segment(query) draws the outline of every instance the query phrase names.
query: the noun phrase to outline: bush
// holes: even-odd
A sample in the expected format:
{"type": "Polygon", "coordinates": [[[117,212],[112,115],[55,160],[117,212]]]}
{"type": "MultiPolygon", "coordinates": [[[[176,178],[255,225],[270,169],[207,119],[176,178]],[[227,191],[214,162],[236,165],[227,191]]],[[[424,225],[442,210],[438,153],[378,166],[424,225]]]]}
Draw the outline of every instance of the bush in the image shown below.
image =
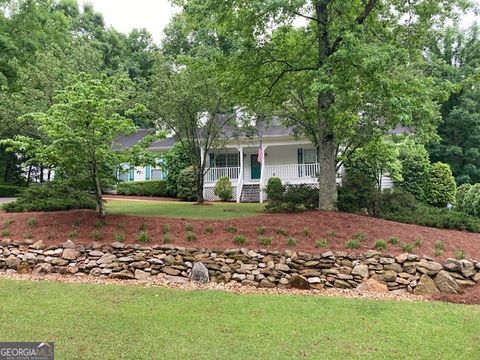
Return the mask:
{"type": "Polygon", "coordinates": [[[430,162],[428,153],[423,145],[416,144],[409,142],[402,145],[399,158],[402,165],[402,181],[396,185],[413,195],[418,201],[425,201],[427,192],[427,181],[429,177],[430,162]]]}
{"type": "Polygon", "coordinates": [[[21,212],[44,211],[63,211],[73,209],[96,209],[96,203],[92,196],[82,191],[76,189],[63,182],[52,182],[41,185],[30,186],[23,191],[15,202],[4,204],[3,209],[8,212],[21,212]]]}
{"type": "Polygon", "coordinates": [[[371,207],[371,203],[377,194],[375,183],[370,176],[355,172],[348,172],[348,169],[342,186],[338,188],[338,195],[337,206],[340,211],[348,212],[350,213],[369,212],[369,207],[371,207]]]}
{"type": "Polygon", "coordinates": [[[167,182],[164,180],[148,180],[150,181],[132,182],[125,182],[117,184],[117,193],[123,195],[148,196],[156,196],[163,197],[168,196],[167,189],[167,182]]]}
{"type": "Polygon", "coordinates": [[[314,209],[318,207],[319,192],[317,188],[305,184],[299,185],[289,185],[284,186],[284,192],[275,199],[271,199],[266,206],[267,211],[279,213],[281,212],[292,213],[302,212],[310,209],[314,209]]]}
{"type": "Polygon", "coordinates": [[[479,216],[480,214],[480,183],[469,186],[466,192],[465,191],[465,187],[460,187],[460,198],[461,204],[459,209],[467,213],[472,215],[479,216]],[[465,192],[462,200],[462,192],[465,192]]]}
{"type": "Polygon", "coordinates": [[[464,184],[457,188],[456,201],[456,207],[459,211],[463,211],[468,213],[468,206],[466,206],[465,199],[466,195],[472,187],[472,185],[467,183],[468,184],[464,184]]]}
{"type": "Polygon", "coordinates": [[[279,200],[281,199],[285,191],[285,187],[283,186],[280,178],[274,177],[272,177],[268,179],[267,185],[265,190],[267,195],[268,199],[272,201],[279,200]]]}
{"type": "Polygon", "coordinates": [[[375,202],[375,206],[374,215],[379,216],[383,216],[387,214],[402,212],[411,212],[415,211],[418,207],[418,203],[415,197],[410,193],[401,189],[393,188],[395,189],[391,189],[385,190],[380,194],[375,202]]]}
{"type": "Polygon", "coordinates": [[[164,159],[164,167],[166,174],[166,190],[169,196],[176,197],[178,196],[178,181],[181,171],[193,165],[189,152],[185,150],[180,142],[177,142],[169,152],[165,154],[164,159]]]}
{"type": "Polygon", "coordinates": [[[246,237],[243,235],[238,235],[234,237],[234,244],[238,246],[242,246],[244,245],[246,241],[246,237]]]}
{"type": "Polygon", "coordinates": [[[26,187],[22,187],[13,185],[0,185],[0,198],[3,197],[16,197],[20,195],[21,193],[25,188],[26,187]]]}
{"type": "Polygon", "coordinates": [[[177,196],[181,199],[187,201],[197,201],[197,173],[194,167],[190,166],[180,172],[176,182],[177,188],[177,196]]]}
{"type": "Polygon", "coordinates": [[[429,174],[427,190],[427,202],[431,205],[438,207],[445,207],[449,204],[454,204],[456,199],[456,184],[449,165],[439,162],[437,162],[431,166],[429,174]]]}
{"type": "Polygon", "coordinates": [[[374,246],[376,250],[382,251],[380,250],[386,250],[387,248],[387,242],[384,240],[377,240],[374,246]]]}
{"type": "Polygon", "coordinates": [[[315,245],[316,248],[327,248],[328,246],[328,240],[324,238],[316,240],[315,245]]]}
{"type": "Polygon", "coordinates": [[[226,202],[232,200],[233,198],[233,187],[229,177],[225,176],[219,179],[215,185],[214,190],[214,194],[219,197],[222,201],[226,202]]]}

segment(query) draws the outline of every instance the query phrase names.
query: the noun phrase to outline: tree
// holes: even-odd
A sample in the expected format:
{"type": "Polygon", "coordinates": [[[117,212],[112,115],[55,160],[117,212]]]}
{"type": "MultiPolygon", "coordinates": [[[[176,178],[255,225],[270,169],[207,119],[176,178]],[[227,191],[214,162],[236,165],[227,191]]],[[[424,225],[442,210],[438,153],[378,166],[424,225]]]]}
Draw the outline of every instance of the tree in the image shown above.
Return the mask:
{"type": "Polygon", "coordinates": [[[116,172],[123,163],[132,163],[131,158],[139,158],[138,153],[142,148],[138,147],[126,152],[116,151],[114,146],[117,138],[134,132],[136,128],[131,120],[122,115],[130,113],[138,109],[125,109],[124,105],[131,83],[128,79],[117,77],[104,77],[96,79],[86,74],[80,74],[72,85],[68,86],[54,98],[54,104],[44,113],[33,113],[28,115],[38,126],[43,136],[41,140],[23,136],[17,136],[12,140],[7,140],[2,143],[9,145],[14,152],[20,149],[32,149],[36,161],[54,166],[60,176],[75,182],[79,186],[85,186],[93,190],[99,212],[103,217],[106,213],[102,194],[102,190],[114,182],[116,172]]]}
{"type": "Polygon", "coordinates": [[[157,69],[152,83],[151,94],[158,101],[150,103],[150,109],[158,118],[157,126],[162,127],[175,134],[183,149],[190,158],[189,161],[196,173],[197,203],[204,203],[203,193],[204,177],[210,166],[207,160],[208,152],[213,149],[222,149],[226,143],[236,135],[236,128],[237,114],[223,89],[221,80],[210,65],[201,59],[187,60],[185,65],[169,63],[162,58],[158,62],[157,69]]]}
{"type": "Polygon", "coordinates": [[[422,68],[424,44],[431,29],[442,24],[446,17],[455,16],[456,6],[463,6],[463,0],[427,0],[419,2],[406,2],[402,0],[365,0],[341,1],[325,0],[275,1],[247,0],[175,0],[174,4],[181,5],[194,31],[203,28],[213,31],[217,37],[231,37],[237,47],[231,62],[231,86],[236,87],[243,104],[255,112],[269,109],[283,118],[286,124],[294,127],[295,133],[306,136],[315,146],[320,164],[319,183],[320,188],[319,209],[330,210],[335,208],[337,195],[336,178],[337,169],[355,150],[370,141],[369,133],[377,129],[385,133],[398,124],[415,127],[418,136],[427,139],[433,134],[438,117],[437,101],[442,95],[432,78],[425,76],[422,68]],[[305,26],[293,26],[293,21],[304,20],[305,26]]]}

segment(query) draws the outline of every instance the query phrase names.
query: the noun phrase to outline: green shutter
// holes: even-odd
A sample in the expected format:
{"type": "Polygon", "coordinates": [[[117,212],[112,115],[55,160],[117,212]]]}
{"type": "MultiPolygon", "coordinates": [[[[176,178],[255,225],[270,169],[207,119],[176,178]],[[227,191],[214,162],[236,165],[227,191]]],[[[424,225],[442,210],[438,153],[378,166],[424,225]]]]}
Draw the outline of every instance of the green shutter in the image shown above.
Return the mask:
{"type": "Polygon", "coordinates": [[[298,164],[303,164],[303,150],[302,148],[298,148],[297,151],[297,156],[298,164]]]}
{"type": "Polygon", "coordinates": [[[134,181],[135,172],[135,168],[131,169],[129,171],[129,181],[134,181]]]}
{"type": "Polygon", "coordinates": [[[145,180],[150,180],[151,178],[151,166],[147,165],[145,168],[145,180]]]}

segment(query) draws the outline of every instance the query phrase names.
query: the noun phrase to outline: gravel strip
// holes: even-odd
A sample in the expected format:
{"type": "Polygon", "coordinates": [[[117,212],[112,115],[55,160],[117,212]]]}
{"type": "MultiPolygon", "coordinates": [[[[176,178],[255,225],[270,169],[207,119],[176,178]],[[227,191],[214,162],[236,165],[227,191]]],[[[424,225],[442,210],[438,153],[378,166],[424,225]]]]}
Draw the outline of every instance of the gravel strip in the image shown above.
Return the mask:
{"type": "Polygon", "coordinates": [[[95,284],[131,286],[132,285],[150,287],[159,287],[183,290],[185,291],[214,290],[240,294],[266,294],[316,296],[323,297],[338,297],[356,299],[410,301],[428,301],[429,299],[425,297],[411,294],[407,292],[398,292],[380,293],[360,291],[355,289],[335,289],[335,288],[319,290],[302,290],[290,288],[259,288],[247,286],[216,283],[201,284],[189,281],[182,283],[173,282],[161,277],[152,278],[147,280],[130,280],[126,281],[88,276],[64,276],[57,274],[42,275],[22,274],[9,274],[1,273],[0,277],[13,280],[30,281],[44,281],[70,283],[95,284]]]}

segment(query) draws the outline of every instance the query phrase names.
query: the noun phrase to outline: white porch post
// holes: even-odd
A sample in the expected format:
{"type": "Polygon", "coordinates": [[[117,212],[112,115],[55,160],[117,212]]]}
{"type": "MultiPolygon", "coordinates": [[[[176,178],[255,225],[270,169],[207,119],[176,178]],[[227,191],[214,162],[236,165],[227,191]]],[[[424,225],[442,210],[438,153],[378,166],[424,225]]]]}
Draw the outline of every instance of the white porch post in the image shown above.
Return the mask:
{"type": "Polygon", "coordinates": [[[263,191],[265,179],[264,174],[266,159],[265,152],[267,148],[267,146],[262,145],[262,148],[263,160],[261,163],[261,168],[260,183],[260,187],[259,202],[262,203],[263,203],[263,191]]]}
{"type": "Polygon", "coordinates": [[[239,151],[239,160],[240,169],[237,184],[237,190],[236,199],[237,203],[240,203],[243,183],[244,163],[243,150],[243,146],[241,146],[237,148],[239,151]]]}

